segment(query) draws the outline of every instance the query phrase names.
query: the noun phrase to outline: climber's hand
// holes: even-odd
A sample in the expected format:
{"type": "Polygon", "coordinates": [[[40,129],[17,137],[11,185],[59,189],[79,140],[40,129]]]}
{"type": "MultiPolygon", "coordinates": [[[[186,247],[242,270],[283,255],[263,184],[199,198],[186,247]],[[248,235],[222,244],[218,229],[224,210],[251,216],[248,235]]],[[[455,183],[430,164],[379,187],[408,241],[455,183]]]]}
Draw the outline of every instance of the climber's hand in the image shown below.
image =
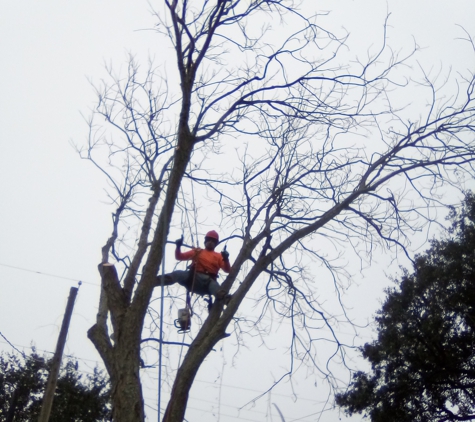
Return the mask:
{"type": "Polygon", "coordinates": [[[179,248],[183,245],[183,236],[180,237],[182,238],[177,239],[175,242],[176,247],[179,248]]]}
{"type": "Polygon", "coordinates": [[[228,262],[229,260],[229,253],[225,250],[224,249],[221,253],[222,257],[225,262],[228,262]]]}

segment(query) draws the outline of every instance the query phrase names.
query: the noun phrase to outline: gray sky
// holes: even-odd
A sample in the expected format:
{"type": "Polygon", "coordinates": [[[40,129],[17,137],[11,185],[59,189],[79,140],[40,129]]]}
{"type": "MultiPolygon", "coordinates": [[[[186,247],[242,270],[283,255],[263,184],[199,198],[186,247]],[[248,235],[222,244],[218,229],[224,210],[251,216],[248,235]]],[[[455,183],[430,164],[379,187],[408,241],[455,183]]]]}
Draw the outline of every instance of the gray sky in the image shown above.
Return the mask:
{"type": "MultiPolygon", "coordinates": [[[[100,259],[100,249],[111,231],[110,218],[111,208],[104,193],[105,180],[88,162],[80,160],[70,142],[82,143],[87,135],[87,127],[81,114],[88,115],[94,101],[94,93],[87,78],[97,81],[104,76],[103,64],[111,61],[117,69],[125,64],[127,52],[136,53],[140,60],[152,54],[158,61],[171,52],[158,43],[151,28],[154,24],[148,3],[142,0],[22,1],[0,0],[0,181],[0,332],[21,350],[33,344],[40,350],[54,350],[69,290],[76,282],[50,276],[45,273],[85,282],[80,289],[65,352],[85,360],[83,364],[91,367],[100,359],[84,333],[94,322],[99,290],[99,281],[96,266],[100,259]]],[[[344,27],[351,33],[349,44],[363,53],[377,44],[386,11],[391,12],[388,42],[395,50],[409,49],[414,37],[423,49],[418,57],[425,68],[445,73],[475,68],[475,60],[466,44],[455,39],[465,36],[459,24],[475,37],[475,3],[471,0],[392,0],[385,2],[378,0],[315,1],[319,9],[332,11],[329,16],[322,18],[322,25],[334,31],[344,27]]],[[[205,371],[200,371],[197,395],[204,394],[200,401],[190,401],[189,421],[204,420],[203,412],[213,412],[215,419],[224,422],[237,420],[238,408],[254,398],[281,375],[280,362],[270,350],[259,346],[241,351],[235,359],[231,341],[207,360],[205,371]]],[[[293,381],[300,398],[293,405],[287,386],[241,411],[241,420],[263,421],[273,402],[282,410],[287,420],[313,421],[321,403],[328,399],[315,385],[315,380],[300,369],[293,381]]],[[[392,257],[383,255],[365,277],[355,278],[355,285],[348,293],[352,313],[363,323],[374,313],[387,283],[381,275],[392,257]]],[[[148,420],[156,420],[156,370],[149,370],[144,376],[148,420]]],[[[339,414],[325,411],[318,420],[329,422],[338,420],[339,414]]],[[[0,349],[10,351],[11,347],[0,338],[0,349]]],[[[270,339],[270,348],[279,348],[278,341],[270,339]]],[[[278,415],[273,408],[272,417],[278,421],[278,415]]]]}

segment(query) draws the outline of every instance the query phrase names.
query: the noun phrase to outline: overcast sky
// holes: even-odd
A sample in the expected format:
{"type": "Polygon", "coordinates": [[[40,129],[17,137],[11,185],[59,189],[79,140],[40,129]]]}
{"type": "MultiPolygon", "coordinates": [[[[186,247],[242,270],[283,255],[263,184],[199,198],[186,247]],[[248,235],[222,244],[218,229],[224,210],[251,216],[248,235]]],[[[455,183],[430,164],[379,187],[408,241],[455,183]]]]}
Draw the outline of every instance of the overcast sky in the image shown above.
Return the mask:
{"type": "MultiPolygon", "coordinates": [[[[171,52],[160,43],[152,30],[154,23],[149,4],[141,0],[43,0],[0,0],[0,250],[0,332],[18,349],[27,351],[32,344],[40,350],[53,351],[70,287],[82,280],[65,352],[83,359],[81,364],[91,367],[100,359],[84,333],[94,323],[99,291],[97,268],[101,248],[111,231],[110,216],[112,210],[104,193],[105,180],[88,162],[80,160],[72,145],[83,143],[87,135],[87,127],[81,114],[87,116],[94,103],[94,93],[88,80],[99,81],[104,75],[104,63],[113,63],[116,68],[124,65],[128,51],[144,60],[149,54],[160,60],[171,52]]],[[[351,33],[350,44],[363,53],[375,43],[375,35],[380,34],[386,13],[390,12],[389,44],[395,49],[410,49],[414,37],[423,49],[418,59],[428,69],[441,69],[445,73],[475,69],[475,60],[467,44],[456,40],[465,36],[460,26],[475,36],[475,2],[471,0],[333,0],[304,0],[305,4],[315,3],[320,11],[332,11],[320,22],[329,29],[337,31],[344,27],[351,33]]],[[[279,373],[266,351],[243,350],[235,362],[223,357],[223,350],[215,352],[222,357],[206,364],[213,367],[208,378],[199,375],[201,389],[205,394],[200,401],[190,401],[189,421],[216,420],[224,422],[237,420],[238,408],[257,396],[279,373]],[[216,416],[208,418],[210,411],[216,416]]],[[[382,256],[368,275],[363,274],[349,293],[354,300],[351,311],[364,324],[377,308],[387,282],[382,275],[392,256],[382,256]]],[[[313,421],[326,398],[325,394],[315,401],[315,382],[303,374],[294,380],[294,388],[299,388],[300,401],[279,405],[287,420],[313,421]]],[[[280,420],[271,403],[283,403],[289,396],[284,388],[282,395],[265,398],[241,411],[239,420],[263,421],[271,408],[273,420],[280,420]]],[[[148,420],[156,420],[156,385],[153,373],[145,374],[148,420]]],[[[319,416],[319,421],[330,422],[340,420],[337,412],[326,412],[319,416]]],[[[11,346],[0,337],[0,350],[11,351],[11,346]]],[[[226,352],[233,356],[232,343],[226,343],[226,352]]]]}

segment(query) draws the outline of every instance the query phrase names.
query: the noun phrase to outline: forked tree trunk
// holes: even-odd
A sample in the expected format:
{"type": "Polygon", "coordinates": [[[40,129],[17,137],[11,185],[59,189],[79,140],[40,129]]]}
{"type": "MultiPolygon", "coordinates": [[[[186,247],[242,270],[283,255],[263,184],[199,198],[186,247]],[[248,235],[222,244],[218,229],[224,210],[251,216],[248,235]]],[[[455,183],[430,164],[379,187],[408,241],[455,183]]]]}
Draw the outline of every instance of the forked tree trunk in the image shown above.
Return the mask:
{"type": "Polygon", "coordinates": [[[88,332],[89,337],[96,347],[100,354],[104,362],[111,381],[111,395],[113,422],[144,422],[145,418],[144,411],[144,404],[139,372],[140,354],[140,341],[137,341],[137,337],[136,333],[130,330],[124,330],[124,335],[121,335],[114,346],[111,344],[106,331],[102,330],[98,325],[94,325],[88,332]]]}
{"type": "Polygon", "coordinates": [[[101,299],[102,304],[108,306],[100,306],[97,322],[88,332],[88,336],[102,357],[111,380],[111,394],[113,422],[143,422],[145,418],[144,413],[144,405],[139,373],[140,353],[141,323],[137,323],[141,313],[133,312],[132,307],[127,305],[126,297],[120,285],[115,267],[108,263],[99,265],[103,286],[103,295],[101,299]],[[107,326],[106,317],[109,312],[113,332],[111,340],[107,326]]]}

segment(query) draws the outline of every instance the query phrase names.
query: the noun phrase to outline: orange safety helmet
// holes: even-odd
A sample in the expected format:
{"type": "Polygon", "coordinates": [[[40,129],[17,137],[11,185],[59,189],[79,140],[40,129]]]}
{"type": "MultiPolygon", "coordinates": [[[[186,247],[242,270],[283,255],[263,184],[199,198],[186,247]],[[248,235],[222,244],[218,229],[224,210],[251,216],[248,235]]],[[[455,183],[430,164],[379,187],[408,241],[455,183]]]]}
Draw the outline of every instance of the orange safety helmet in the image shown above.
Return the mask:
{"type": "Polygon", "coordinates": [[[217,232],[213,230],[212,230],[205,234],[205,239],[208,238],[215,239],[219,244],[219,236],[217,232]]]}

